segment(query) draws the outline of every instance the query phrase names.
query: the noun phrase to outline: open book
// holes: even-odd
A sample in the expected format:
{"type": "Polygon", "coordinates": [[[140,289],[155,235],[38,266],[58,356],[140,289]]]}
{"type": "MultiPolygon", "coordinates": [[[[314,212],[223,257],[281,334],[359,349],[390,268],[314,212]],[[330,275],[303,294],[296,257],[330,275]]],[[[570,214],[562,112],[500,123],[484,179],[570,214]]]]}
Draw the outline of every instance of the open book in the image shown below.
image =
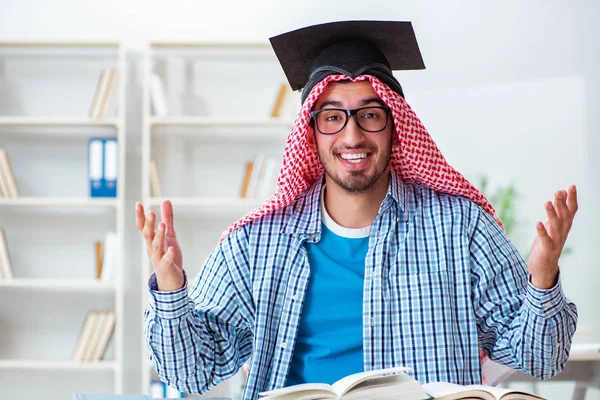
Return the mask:
{"type": "Polygon", "coordinates": [[[424,389],[437,400],[534,400],[545,399],[536,395],[520,391],[497,387],[474,385],[463,386],[444,382],[436,382],[423,385],[424,389]]]}
{"type": "Polygon", "coordinates": [[[344,377],[331,385],[318,383],[310,383],[291,386],[260,393],[262,400],[306,400],[329,399],[363,400],[371,399],[384,400],[546,400],[539,396],[525,392],[496,387],[477,385],[464,386],[443,382],[429,383],[422,385],[408,374],[412,369],[408,367],[395,367],[384,369],[357,373],[344,377]]]}
{"type": "Polygon", "coordinates": [[[301,400],[324,399],[348,399],[357,400],[361,399],[396,400],[426,400],[432,398],[417,381],[406,373],[413,369],[406,367],[395,367],[386,369],[356,373],[342,378],[331,385],[316,383],[301,384],[282,388],[260,393],[262,400],[301,400]]]}

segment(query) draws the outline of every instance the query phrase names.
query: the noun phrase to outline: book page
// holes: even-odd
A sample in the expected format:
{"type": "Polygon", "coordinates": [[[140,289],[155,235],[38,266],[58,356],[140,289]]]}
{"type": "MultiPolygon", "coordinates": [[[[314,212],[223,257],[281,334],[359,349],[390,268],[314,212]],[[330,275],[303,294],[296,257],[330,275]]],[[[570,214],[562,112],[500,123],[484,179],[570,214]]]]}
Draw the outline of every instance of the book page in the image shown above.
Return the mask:
{"type": "Polygon", "coordinates": [[[304,398],[309,399],[320,398],[336,398],[336,396],[331,385],[320,383],[305,383],[281,388],[259,393],[263,398],[270,399],[278,399],[283,400],[288,398],[297,399],[304,398]]]}
{"type": "Polygon", "coordinates": [[[394,367],[385,369],[370,371],[361,372],[347,376],[335,382],[332,386],[335,393],[340,397],[341,397],[355,386],[362,382],[372,378],[380,378],[388,375],[409,372],[413,370],[408,367],[401,367],[394,367]]]}
{"type": "Polygon", "coordinates": [[[538,399],[545,400],[542,397],[532,394],[505,388],[477,385],[470,385],[464,386],[446,382],[433,382],[422,385],[424,389],[437,400],[458,400],[468,398],[472,398],[486,400],[501,400],[513,398],[511,395],[518,395],[515,398],[526,400],[531,399],[531,400],[538,399]]]}
{"type": "Polygon", "coordinates": [[[467,387],[447,382],[431,382],[423,385],[423,388],[432,396],[437,400],[456,400],[468,398],[472,398],[484,400],[497,400],[494,395],[485,391],[467,389],[467,387]]]}

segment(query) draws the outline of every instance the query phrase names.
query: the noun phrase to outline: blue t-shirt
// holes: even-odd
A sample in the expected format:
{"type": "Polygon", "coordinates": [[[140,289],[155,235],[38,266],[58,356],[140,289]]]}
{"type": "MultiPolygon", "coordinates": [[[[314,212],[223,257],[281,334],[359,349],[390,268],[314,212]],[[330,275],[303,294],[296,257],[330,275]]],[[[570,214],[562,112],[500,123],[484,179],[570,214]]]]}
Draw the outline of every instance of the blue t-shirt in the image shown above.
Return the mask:
{"type": "Polygon", "coordinates": [[[364,271],[365,259],[368,248],[370,227],[359,229],[350,229],[339,226],[328,216],[321,199],[322,218],[323,222],[321,240],[317,243],[306,243],[311,274],[304,300],[297,338],[287,379],[286,386],[303,383],[326,383],[330,384],[347,375],[363,371],[363,335],[362,328],[364,271]]]}

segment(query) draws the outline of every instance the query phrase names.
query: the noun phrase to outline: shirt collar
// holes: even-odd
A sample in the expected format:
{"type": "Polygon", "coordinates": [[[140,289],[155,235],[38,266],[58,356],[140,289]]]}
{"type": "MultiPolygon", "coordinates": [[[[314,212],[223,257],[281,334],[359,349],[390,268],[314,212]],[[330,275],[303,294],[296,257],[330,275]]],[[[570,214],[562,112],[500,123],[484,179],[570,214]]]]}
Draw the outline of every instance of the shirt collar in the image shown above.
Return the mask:
{"type": "MultiPolygon", "coordinates": [[[[303,194],[292,206],[290,217],[283,227],[281,232],[296,235],[312,235],[313,240],[321,235],[321,223],[320,200],[321,190],[323,183],[323,176],[321,176],[310,189],[303,194]]],[[[380,208],[380,212],[384,211],[392,205],[397,204],[401,212],[407,212],[407,204],[411,203],[406,199],[409,194],[405,183],[392,171],[390,174],[390,183],[385,197],[380,208]]]]}

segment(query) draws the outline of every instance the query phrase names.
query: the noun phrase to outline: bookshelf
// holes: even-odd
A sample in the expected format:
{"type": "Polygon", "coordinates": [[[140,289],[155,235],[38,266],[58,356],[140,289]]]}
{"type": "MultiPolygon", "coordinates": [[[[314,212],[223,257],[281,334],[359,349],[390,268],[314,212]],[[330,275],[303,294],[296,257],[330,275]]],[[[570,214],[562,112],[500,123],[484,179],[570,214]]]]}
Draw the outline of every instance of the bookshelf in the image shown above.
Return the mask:
{"type": "Polygon", "coordinates": [[[0,385],[4,397],[32,398],[41,395],[48,399],[65,399],[75,392],[123,393],[123,309],[124,305],[123,252],[117,250],[115,278],[106,282],[96,278],[94,240],[103,240],[107,231],[117,232],[119,250],[124,248],[125,208],[125,134],[127,67],[124,47],[119,42],[29,41],[25,42],[0,42],[0,147],[8,151],[19,192],[15,198],[0,197],[0,225],[5,230],[14,275],[13,279],[0,279],[0,303],[12,305],[0,309],[0,385]],[[117,198],[91,198],[89,194],[88,163],[88,140],[92,137],[116,137],[118,142],[117,198]],[[101,361],[73,362],[73,354],[86,314],[95,308],[115,311],[116,323],[111,342],[101,361]],[[106,68],[118,74],[102,113],[89,117],[101,74],[106,68]]]}
{"type": "MultiPolygon", "coordinates": [[[[184,255],[184,265],[189,277],[194,277],[223,232],[229,225],[249,211],[260,206],[265,199],[261,196],[242,198],[240,194],[245,172],[245,165],[261,152],[277,161],[275,170],[279,171],[284,145],[300,105],[299,96],[290,92],[285,105],[277,116],[271,117],[273,108],[282,84],[287,82],[269,43],[169,42],[150,42],[145,53],[143,85],[142,175],[142,200],[146,210],[151,209],[159,215],[162,199],[169,199],[173,204],[176,229],[184,255]],[[154,193],[151,186],[151,159],[156,162],[162,195],[154,193]]],[[[233,378],[210,391],[207,396],[240,397],[239,391],[244,379],[242,371],[233,378]]],[[[152,380],[158,379],[149,360],[145,339],[142,339],[142,393],[149,393],[152,380]]],[[[147,279],[152,270],[145,248],[145,243],[140,238],[142,274],[142,310],[147,307],[147,279]]]]}

